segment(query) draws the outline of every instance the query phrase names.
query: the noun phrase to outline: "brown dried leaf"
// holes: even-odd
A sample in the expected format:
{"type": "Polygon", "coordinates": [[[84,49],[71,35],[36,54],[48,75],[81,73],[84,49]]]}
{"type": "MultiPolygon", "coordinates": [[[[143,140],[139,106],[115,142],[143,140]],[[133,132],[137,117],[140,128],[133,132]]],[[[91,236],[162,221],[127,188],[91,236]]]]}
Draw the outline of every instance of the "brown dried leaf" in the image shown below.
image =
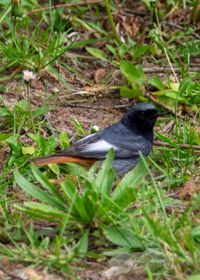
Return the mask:
{"type": "Polygon", "coordinates": [[[101,83],[105,76],[106,76],[107,72],[108,71],[104,68],[99,68],[95,71],[94,75],[94,79],[97,84],[101,83]]]}
{"type": "Polygon", "coordinates": [[[139,17],[133,16],[129,17],[125,17],[121,18],[123,19],[122,21],[122,25],[124,29],[127,33],[132,39],[138,34],[142,25],[142,23],[139,17]]]}
{"type": "Polygon", "coordinates": [[[199,178],[195,177],[193,178],[192,178],[184,184],[182,188],[179,193],[180,198],[185,199],[187,199],[193,196],[199,192],[200,192],[200,185],[199,178]]]}
{"type": "Polygon", "coordinates": [[[43,83],[39,80],[34,79],[34,80],[31,81],[30,86],[35,89],[39,90],[43,90],[44,88],[43,83]]]}

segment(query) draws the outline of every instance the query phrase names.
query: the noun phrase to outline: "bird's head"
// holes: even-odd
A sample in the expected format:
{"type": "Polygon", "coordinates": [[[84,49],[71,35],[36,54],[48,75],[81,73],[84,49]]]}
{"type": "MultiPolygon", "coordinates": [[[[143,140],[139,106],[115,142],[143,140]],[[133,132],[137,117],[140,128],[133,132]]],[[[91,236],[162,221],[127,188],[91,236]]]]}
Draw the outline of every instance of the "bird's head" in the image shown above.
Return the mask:
{"type": "Polygon", "coordinates": [[[131,129],[133,129],[135,128],[141,131],[147,132],[152,131],[155,124],[157,118],[159,114],[156,108],[153,104],[145,103],[139,103],[129,109],[127,113],[123,116],[122,121],[123,124],[131,129]]]}

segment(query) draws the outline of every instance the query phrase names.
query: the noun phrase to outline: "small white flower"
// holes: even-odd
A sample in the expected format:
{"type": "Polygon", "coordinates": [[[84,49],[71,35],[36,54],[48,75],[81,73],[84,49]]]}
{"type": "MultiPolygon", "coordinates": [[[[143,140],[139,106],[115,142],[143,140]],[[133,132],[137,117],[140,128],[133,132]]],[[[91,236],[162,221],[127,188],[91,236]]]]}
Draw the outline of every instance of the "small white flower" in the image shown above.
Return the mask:
{"type": "Polygon", "coordinates": [[[30,81],[35,79],[36,77],[36,76],[33,72],[28,70],[24,70],[23,73],[23,78],[26,82],[30,82],[30,81]]]}
{"type": "Polygon", "coordinates": [[[79,33],[77,32],[72,32],[68,34],[67,35],[67,39],[72,39],[73,40],[77,38],[78,36],[79,38],[79,33]]]}
{"type": "Polygon", "coordinates": [[[100,130],[99,126],[95,125],[93,125],[91,130],[95,132],[99,131],[100,130]]]}
{"type": "Polygon", "coordinates": [[[67,36],[67,41],[66,45],[69,46],[73,43],[77,41],[79,39],[80,35],[78,32],[72,32],[68,34],[67,34],[66,38],[67,36]]]}

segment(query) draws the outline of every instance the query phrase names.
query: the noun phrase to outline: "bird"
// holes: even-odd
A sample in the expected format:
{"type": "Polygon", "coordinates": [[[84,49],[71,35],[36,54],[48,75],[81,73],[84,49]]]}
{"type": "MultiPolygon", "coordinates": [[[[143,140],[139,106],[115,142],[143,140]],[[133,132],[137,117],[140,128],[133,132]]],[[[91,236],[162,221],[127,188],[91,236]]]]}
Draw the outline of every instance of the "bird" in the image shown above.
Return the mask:
{"type": "Polygon", "coordinates": [[[87,167],[91,167],[96,161],[101,162],[105,159],[107,154],[110,149],[114,150],[115,154],[112,167],[116,172],[118,176],[122,176],[134,168],[140,160],[140,152],[146,157],[151,152],[153,144],[153,129],[158,116],[160,115],[154,104],[146,103],[138,103],[130,108],[123,116],[120,121],[106,128],[81,139],[67,148],[52,155],[48,156],[33,158],[31,159],[31,163],[38,165],[58,164],[75,163],[87,167]]]}

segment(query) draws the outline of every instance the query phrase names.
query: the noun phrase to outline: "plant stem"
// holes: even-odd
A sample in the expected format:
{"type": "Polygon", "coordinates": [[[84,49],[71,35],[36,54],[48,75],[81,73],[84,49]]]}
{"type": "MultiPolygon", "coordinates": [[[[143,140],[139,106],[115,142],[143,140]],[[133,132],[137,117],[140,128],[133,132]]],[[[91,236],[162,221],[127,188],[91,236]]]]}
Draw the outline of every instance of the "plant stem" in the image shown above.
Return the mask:
{"type": "MultiPolygon", "coordinates": [[[[179,82],[178,76],[177,76],[173,66],[170,60],[166,47],[164,47],[164,52],[166,56],[166,58],[168,62],[172,72],[175,78],[176,82],[176,83],[180,83],[179,82]]],[[[164,44],[164,39],[163,41],[161,26],[159,20],[157,8],[155,8],[155,13],[157,25],[160,36],[160,38],[163,42],[164,44]]]]}
{"type": "MultiPolygon", "coordinates": [[[[51,5],[51,8],[55,10],[55,9],[66,8],[81,6],[83,6],[91,4],[97,4],[103,2],[103,0],[86,0],[88,1],[84,1],[68,3],[59,4],[51,5]]],[[[27,14],[28,15],[35,13],[39,13],[49,10],[49,7],[41,7],[43,8],[38,8],[28,11],[27,14]]]]}
{"type": "Polygon", "coordinates": [[[119,45],[123,44],[122,43],[118,33],[117,32],[115,27],[115,23],[113,18],[110,6],[109,0],[105,0],[105,4],[107,12],[108,18],[108,20],[111,26],[112,31],[119,45]]]}
{"type": "Polygon", "coordinates": [[[31,101],[30,98],[30,92],[29,81],[27,84],[27,95],[29,104],[29,108],[30,112],[29,111],[30,116],[31,124],[32,122],[32,127],[34,131],[35,135],[36,133],[35,124],[34,123],[32,115],[31,101]]]}

